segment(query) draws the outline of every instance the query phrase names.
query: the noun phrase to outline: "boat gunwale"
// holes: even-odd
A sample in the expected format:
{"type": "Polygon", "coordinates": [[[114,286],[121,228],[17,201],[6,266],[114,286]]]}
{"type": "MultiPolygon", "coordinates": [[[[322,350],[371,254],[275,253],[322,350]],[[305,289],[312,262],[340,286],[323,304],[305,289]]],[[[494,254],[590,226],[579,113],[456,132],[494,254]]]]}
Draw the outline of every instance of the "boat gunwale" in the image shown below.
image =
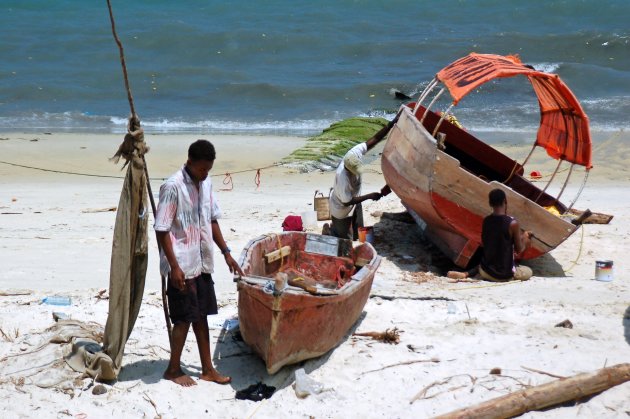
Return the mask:
{"type": "MultiPolygon", "coordinates": [[[[359,246],[366,246],[371,250],[372,256],[370,260],[351,276],[349,281],[340,289],[327,289],[321,294],[312,294],[298,287],[288,286],[282,291],[281,295],[286,293],[288,295],[316,297],[327,299],[337,296],[345,296],[349,294],[353,294],[365,280],[374,275],[376,270],[380,264],[381,258],[370,243],[364,242],[359,246]]],[[[262,289],[267,282],[273,282],[273,277],[268,277],[260,275],[245,275],[244,279],[234,276],[234,280],[242,284],[255,288],[259,287],[261,292],[265,292],[262,289]],[[266,279],[265,284],[261,283],[266,279]]],[[[263,234],[249,241],[243,249],[239,258],[239,265],[243,268],[247,259],[255,246],[264,241],[271,240],[273,236],[269,234],[263,234]]],[[[283,232],[275,235],[285,235],[292,234],[306,235],[314,233],[302,232],[283,232]]]]}

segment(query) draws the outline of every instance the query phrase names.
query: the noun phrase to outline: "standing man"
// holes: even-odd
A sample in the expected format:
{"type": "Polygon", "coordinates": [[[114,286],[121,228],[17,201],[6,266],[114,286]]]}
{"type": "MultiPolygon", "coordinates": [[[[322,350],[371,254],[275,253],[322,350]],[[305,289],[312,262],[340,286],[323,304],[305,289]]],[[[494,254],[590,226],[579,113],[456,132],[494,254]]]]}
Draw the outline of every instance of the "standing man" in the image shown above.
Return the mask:
{"type": "MultiPolygon", "coordinates": [[[[398,115],[368,140],[355,146],[348,151],[337,168],[332,192],[329,199],[329,203],[332,225],[329,232],[333,236],[354,240],[358,239],[358,228],[363,226],[362,202],[369,199],[376,200],[390,193],[391,189],[386,185],[378,192],[361,195],[361,189],[363,165],[362,159],[364,155],[382,140],[387,135],[398,119],[398,115]]],[[[326,224],[323,231],[324,234],[328,233],[326,224]]]]}
{"type": "Polygon", "coordinates": [[[197,140],[189,146],[187,163],[160,187],[158,208],[154,227],[161,250],[160,271],[169,278],[167,293],[171,321],[173,322],[171,356],[163,377],[185,387],[196,385],[195,381],[181,370],[180,359],[191,323],[196,337],[202,368],[200,379],[226,385],[232,378],[220,374],[212,364],[207,316],[218,312],[213,280],[211,275],[214,269],[213,242],[218,246],[231,272],[243,275],[241,268],[231,255],[223,237],[218,222],[221,214],[208,174],[212,167],[216,156],[214,146],[206,140],[197,140]]]}
{"type": "MultiPolygon", "coordinates": [[[[484,218],[482,226],[482,242],[483,252],[481,262],[478,268],[478,272],[482,278],[489,281],[528,280],[533,274],[530,267],[516,265],[515,257],[520,256],[524,250],[530,246],[531,240],[531,233],[527,231],[521,231],[518,221],[507,214],[507,199],[504,191],[500,189],[494,189],[489,194],[489,204],[492,208],[493,213],[484,218]]],[[[448,271],[447,276],[454,279],[462,279],[477,274],[477,268],[467,272],[448,271]]]]}

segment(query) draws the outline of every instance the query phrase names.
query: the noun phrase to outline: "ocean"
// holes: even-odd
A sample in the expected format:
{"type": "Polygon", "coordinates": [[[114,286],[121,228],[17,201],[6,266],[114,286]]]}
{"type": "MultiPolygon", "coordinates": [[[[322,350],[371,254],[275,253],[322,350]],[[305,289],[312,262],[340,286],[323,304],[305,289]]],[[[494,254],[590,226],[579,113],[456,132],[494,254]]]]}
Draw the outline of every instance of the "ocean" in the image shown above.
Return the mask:
{"type": "MultiPolygon", "coordinates": [[[[147,133],[237,133],[287,135],[315,135],[334,121],[353,116],[382,116],[390,118],[402,102],[391,94],[397,90],[414,98],[442,67],[471,52],[519,55],[523,61],[542,70],[557,73],[578,97],[590,119],[592,130],[615,131],[629,128],[630,111],[630,1],[531,0],[526,2],[499,0],[458,1],[350,0],[233,1],[111,0],[117,29],[124,51],[135,108],[147,133]]],[[[124,132],[129,109],[117,47],[112,36],[106,0],[2,0],[0,7],[0,131],[124,132]]],[[[466,128],[480,132],[529,131],[538,126],[538,106],[525,77],[494,82],[465,98],[454,112],[466,128]]]]}

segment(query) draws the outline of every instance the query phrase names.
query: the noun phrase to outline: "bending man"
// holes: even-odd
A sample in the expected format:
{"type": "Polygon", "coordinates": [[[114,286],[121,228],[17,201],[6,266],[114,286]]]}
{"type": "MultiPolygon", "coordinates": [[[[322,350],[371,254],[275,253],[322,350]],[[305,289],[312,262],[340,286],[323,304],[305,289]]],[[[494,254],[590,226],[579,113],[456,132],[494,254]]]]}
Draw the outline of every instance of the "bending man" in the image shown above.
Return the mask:
{"type": "MultiPolygon", "coordinates": [[[[348,151],[337,168],[332,192],[329,199],[329,204],[332,223],[330,234],[339,238],[358,239],[358,228],[363,226],[362,202],[369,199],[378,200],[392,191],[387,185],[382,188],[380,192],[375,192],[360,196],[361,191],[363,164],[362,160],[364,155],[382,140],[387,135],[398,119],[398,114],[395,118],[368,140],[355,146],[348,151]]],[[[323,234],[327,233],[327,224],[325,224],[323,234]]]]}

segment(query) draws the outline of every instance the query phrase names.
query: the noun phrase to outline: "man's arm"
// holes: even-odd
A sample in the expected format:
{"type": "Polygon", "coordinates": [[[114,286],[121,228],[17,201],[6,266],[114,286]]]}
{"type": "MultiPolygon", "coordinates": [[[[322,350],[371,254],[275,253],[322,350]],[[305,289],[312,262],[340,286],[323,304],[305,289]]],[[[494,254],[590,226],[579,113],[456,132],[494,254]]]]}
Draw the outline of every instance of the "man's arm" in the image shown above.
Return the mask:
{"type": "Polygon", "coordinates": [[[157,240],[167,259],[171,271],[169,276],[174,286],[183,291],[185,288],[185,276],[177,261],[176,257],[174,253],[169,232],[161,231],[156,231],[157,240]]]}
{"type": "Polygon", "coordinates": [[[241,277],[245,275],[236,261],[231,255],[231,251],[227,245],[222,234],[219,224],[217,220],[212,220],[211,224],[213,237],[213,240],[217,245],[221,251],[225,258],[226,263],[231,273],[237,274],[241,277]]]}
{"type": "Polygon", "coordinates": [[[343,204],[346,206],[350,206],[358,204],[370,199],[375,200],[375,201],[379,200],[382,196],[379,192],[373,192],[375,193],[370,193],[365,195],[354,197],[348,202],[343,204]]]}
{"type": "Polygon", "coordinates": [[[384,127],[380,130],[372,137],[366,141],[367,149],[368,150],[372,149],[376,145],[386,136],[396,123],[399,119],[400,111],[392,121],[391,121],[384,127]]]}
{"type": "Polygon", "coordinates": [[[517,220],[513,220],[510,225],[510,232],[513,240],[515,252],[518,256],[526,249],[530,246],[531,242],[530,237],[530,233],[527,231],[521,231],[519,224],[517,220]]]}

